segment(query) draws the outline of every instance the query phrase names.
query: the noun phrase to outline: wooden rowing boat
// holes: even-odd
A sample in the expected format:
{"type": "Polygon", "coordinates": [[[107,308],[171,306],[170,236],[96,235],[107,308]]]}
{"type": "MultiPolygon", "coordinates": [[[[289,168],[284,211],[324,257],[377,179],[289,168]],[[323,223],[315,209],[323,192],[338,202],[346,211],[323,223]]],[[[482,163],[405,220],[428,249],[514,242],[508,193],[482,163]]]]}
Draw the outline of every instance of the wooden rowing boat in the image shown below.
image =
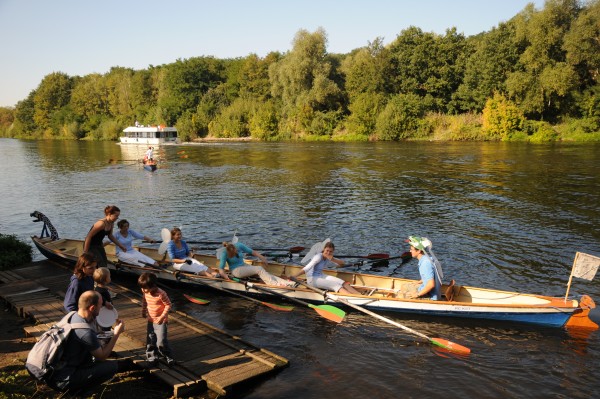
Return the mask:
{"type": "Polygon", "coordinates": [[[144,160],[142,161],[143,165],[143,168],[148,171],[153,172],[157,170],[157,166],[156,161],[150,161],[144,160]]]}
{"type": "MultiPolygon", "coordinates": [[[[597,329],[598,325],[589,319],[589,311],[595,307],[594,301],[587,295],[583,295],[579,300],[545,296],[450,284],[443,284],[442,289],[442,300],[405,299],[397,296],[399,287],[414,280],[335,270],[329,270],[325,272],[351,283],[362,295],[340,294],[336,295],[345,301],[373,310],[421,314],[432,316],[457,317],[522,323],[550,327],[567,327],[597,329]]],[[[164,269],[151,268],[120,263],[116,257],[113,243],[105,247],[110,264],[108,268],[138,274],[148,271],[155,272],[159,278],[165,281],[182,282],[198,286],[206,286],[260,296],[268,295],[267,291],[254,288],[264,286],[260,281],[247,286],[244,282],[199,276],[177,271],[168,266],[164,269]]],[[[34,211],[33,216],[44,222],[41,237],[33,236],[32,240],[41,253],[49,259],[73,266],[83,249],[83,240],[67,239],[60,239],[55,229],[44,215],[34,211]]],[[[302,286],[290,287],[272,287],[268,288],[289,297],[316,303],[323,302],[323,296],[302,286]]],[[[288,276],[298,271],[302,266],[279,263],[271,263],[266,268],[269,273],[279,276],[288,276]]],[[[216,256],[197,254],[195,258],[209,267],[216,269],[218,265],[216,256]]],[[[158,261],[165,261],[164,256],[159,254],[157,248],[137,247],[139,251],[158,261]]],[[[248,264],[260,264],[257,260],[245,259],[248,264]]]]}

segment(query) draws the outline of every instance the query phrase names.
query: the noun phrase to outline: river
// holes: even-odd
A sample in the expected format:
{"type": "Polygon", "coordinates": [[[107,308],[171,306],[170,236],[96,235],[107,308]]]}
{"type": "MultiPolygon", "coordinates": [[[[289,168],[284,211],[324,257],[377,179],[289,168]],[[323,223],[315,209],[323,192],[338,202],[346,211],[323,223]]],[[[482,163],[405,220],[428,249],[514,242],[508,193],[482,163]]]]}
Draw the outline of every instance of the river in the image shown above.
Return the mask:
{"type": "MultiPolygon", "coordinates": [[[[447,276],[462,284],[559,296],[564,295],[576,251],[600,253],[600,144],[454,143],[212,143],[162,148],[154,153],[159,155],[159,170],[153,173],[142,170],[136,151],[113,143],[0,139],[0,159],[5,170],[0,175],[0,232],[29,240],[29,235],[40,234],[41,225],[32,223],[28,214],[37,209],[48,216],[62,237],[84,238],[92,223],[102,217],[105,205],[116,204],[133,229],[160,240],[160,228],[180,225],[187,240],[229,240],[235,231],[241,240],[251,246],[285,248],[310,245],[329,237],[336,243],[336,254],[364,255],[384,252],[397,256],[408,249],[404,239],[409,235],[428,236],[447,276]]],[[[392,319],[428,335],[445,338],[469,347],[473,353],[467,358],[445,355],[396,328],[353,311],[337,326],[308,309],[298,309],[291,313],[276,312],[243,300],[205,291],[198,293],[213,302],[207,307],[187,303],[175,289],[171,293],[178,309],[290,359],[290,367],[247,388],[241,398],[332,398],[336,397],[385,398],[457,397],[512,398],[590,398],[600,389],[600,331],[577,337],[556,329],[389,314],[392,319]]],[[[573,279],[570,295],[590,294],[600,304],[600,276],[592,281],[573,279]]],[[[419,278],[415,260],[398,268],[392,261],[388,266],[365,270],[369,272],[419,278]]],[[[591,315],[599,323],[598,308],[591,315]]]]}

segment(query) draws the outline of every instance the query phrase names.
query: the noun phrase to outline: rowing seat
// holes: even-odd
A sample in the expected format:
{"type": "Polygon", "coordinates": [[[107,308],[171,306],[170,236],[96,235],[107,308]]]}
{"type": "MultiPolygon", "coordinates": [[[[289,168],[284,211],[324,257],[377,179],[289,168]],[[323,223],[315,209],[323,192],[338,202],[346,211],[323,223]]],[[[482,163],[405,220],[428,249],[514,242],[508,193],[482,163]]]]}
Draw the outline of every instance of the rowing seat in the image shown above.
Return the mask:
{"type": "Polygon", "coordinates": [[[444,292],[443,296],[445,297],[446,301],[450,302],[453,301],[454,297],[454,293],[455,281],[453,278],[448,284],[445,291],[444,292]]]}

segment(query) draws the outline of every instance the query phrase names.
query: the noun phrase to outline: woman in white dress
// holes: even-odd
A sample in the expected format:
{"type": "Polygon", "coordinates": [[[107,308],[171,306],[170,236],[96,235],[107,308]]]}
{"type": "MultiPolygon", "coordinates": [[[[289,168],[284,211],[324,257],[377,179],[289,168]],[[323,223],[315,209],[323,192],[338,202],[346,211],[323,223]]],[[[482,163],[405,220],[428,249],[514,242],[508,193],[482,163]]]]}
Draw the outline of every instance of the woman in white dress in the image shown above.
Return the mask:
{"type": "Polygon", "coordinates": [[[158,262],[146,255],[134,249],[132,245],[134,239],[141,239],[155,244],[156,241],[144,235],[129,229],[129,223],[125,218],[116,223],[119,230],[113,236],[127,249],[124,252],[120,247],[116,247],[116,254],[119,260],[125,263],[140,266],[145,266],[145,263],[158,266],[158,262]]]}

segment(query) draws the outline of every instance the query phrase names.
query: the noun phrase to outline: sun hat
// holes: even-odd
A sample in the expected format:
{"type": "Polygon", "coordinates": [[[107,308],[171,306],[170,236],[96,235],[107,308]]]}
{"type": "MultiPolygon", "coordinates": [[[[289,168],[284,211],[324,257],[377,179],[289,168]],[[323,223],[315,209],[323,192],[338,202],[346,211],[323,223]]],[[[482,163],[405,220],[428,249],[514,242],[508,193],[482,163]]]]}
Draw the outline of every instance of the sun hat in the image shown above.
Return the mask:
{"type": "Polygon", "coordinates": [[[419,250],[420,250],[424,251],[426,246],[430,243],[428,239],[424,237],[409,236],[407,240],[404,241],[410,244],[409,245],[419,250]]]}

